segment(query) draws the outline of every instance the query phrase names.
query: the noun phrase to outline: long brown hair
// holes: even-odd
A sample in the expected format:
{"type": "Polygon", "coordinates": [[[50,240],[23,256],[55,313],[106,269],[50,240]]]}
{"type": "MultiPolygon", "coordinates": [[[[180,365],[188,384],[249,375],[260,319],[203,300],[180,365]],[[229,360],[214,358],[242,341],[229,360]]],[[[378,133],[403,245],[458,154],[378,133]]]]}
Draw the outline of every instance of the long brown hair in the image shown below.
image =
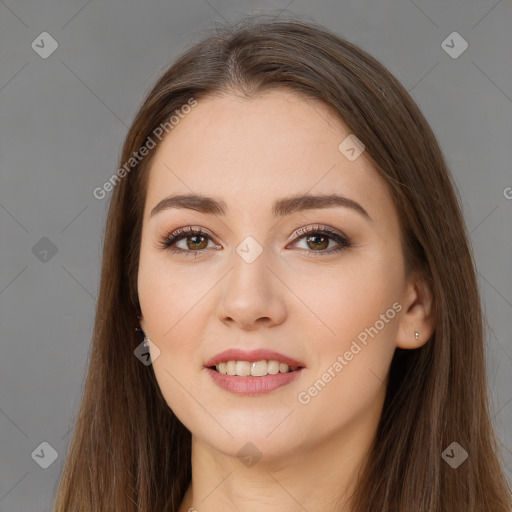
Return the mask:
{"type": "MultiPolygon", "coordinates": [[[[409,94],[384,66],[353,44],[313,23],[300,20],[274,20],[255,16],[244,18],[235,27],[224,27],[189,49],[164,73],[147,96],[129,130],[121,153],[120,168],[151,139],[158,144],[154,131],[189,101],[229,93],[250,97],[262,91],[286,87],[310,98],[323,101],[366,146],[366,153],[389,186],[400,219],[407,270],[420,270],[429,282],[434,296],[436,332],[419,350],[396,350],[390,369],[389,385],[377,434],[351,504],[353,512],[469,512],[510,512],[512,501],[489,414],[484,354],[484,332],[474,261],[455,186],[433,132],[409,94]],[[455,441],[470,455],[456,470],[442,459],[442,452],[455,441]]],[[[137,274],[147,174],[155,149],[117,176],[111,198],[105,235],[101,280],[88,374],[77,420],[56,500],[56,512],[177,511],[191,478],[190,448],[191,434],[174,415],[162,396],[151,365],[146,367],[133,354],[141,339],[135,330],[139,313],[137,274]]]]}

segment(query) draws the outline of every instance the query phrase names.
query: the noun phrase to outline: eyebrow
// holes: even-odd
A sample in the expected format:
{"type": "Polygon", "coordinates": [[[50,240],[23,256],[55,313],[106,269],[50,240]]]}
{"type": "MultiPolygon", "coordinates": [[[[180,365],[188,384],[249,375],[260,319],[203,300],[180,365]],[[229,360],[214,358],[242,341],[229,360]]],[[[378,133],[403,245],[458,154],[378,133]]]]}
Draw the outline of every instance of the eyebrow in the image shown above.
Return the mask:
{"type": "MultiPolygon", "coordinates": [[[[338,194],[316,195],[304,194],[280,199],[275,201],[272,206],[272,213],[274,217],[283,217],[298,212],[314,209],[322,209],[334,207],[340,207],[349,208],[357,212],[370,222],[374,222],[365,209],[357,202],[349,198],[338,194]]],[[[224,201],[197,194],[183,194],[170,196],[163,199],[151,210],[150,217],[151,217],[164,210],[172,208],[196,210],[201,213],[221,216],[225,216],[227,211],[227,206],[224,201]]]]}

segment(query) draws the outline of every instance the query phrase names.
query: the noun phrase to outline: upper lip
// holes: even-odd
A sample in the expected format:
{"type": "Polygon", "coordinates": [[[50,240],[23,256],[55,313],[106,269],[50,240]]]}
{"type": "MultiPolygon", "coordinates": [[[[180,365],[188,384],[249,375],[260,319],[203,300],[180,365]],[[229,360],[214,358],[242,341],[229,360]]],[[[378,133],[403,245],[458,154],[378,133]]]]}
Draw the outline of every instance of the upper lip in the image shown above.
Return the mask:
{"type": "Polygon", "coordinates": [[[220,363],[230,361],[230,360],[254,362],[264,360],[275,360],[281,363],[284,363],[291,367],[305,367],[304,363],[301,362],[275,351],[264,349],[263,348],[249,351],[233,348],[222,351],[211,358],[205,363],[205,367],[212,367],[217,365],[220,363]]]}

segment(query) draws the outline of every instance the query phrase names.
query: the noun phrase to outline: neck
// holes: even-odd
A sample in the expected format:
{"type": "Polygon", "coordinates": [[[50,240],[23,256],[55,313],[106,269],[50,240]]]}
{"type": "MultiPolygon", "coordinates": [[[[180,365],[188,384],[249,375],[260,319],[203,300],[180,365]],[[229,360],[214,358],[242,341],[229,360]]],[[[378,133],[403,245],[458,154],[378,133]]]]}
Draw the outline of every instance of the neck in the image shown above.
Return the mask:
{"type": "Polygon", "coordinates": [[[222,452],[192,435],[192,480],[178,512],[213,512],[221,510],[225,512],[274,512],[294,512],[298,510],[330,512],[350,512],[348,498],[354,491],[358,476],[364,467],[378,424],[379,417],[373,410],[372,417],[356,421],[312,444],[271,457],[265,454],[253,465],[247,460],[245,465],[239,457],[222,452]]]}

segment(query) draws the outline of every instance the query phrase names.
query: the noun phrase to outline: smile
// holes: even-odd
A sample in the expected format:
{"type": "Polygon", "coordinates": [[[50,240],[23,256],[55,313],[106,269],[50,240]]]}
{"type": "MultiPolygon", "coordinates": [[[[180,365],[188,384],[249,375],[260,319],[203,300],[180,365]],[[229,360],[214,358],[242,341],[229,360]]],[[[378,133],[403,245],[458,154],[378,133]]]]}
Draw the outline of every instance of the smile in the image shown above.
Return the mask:
{"type": "Polygon", "coordinates": [[[262,348],[248,351],[237,348],[233,348],[224,351],[210,358],[204,365],[204,369],[216,385],[230,393],[244,395],[258,395],[270,392],[285,385],[290,383],[300,376],[305,368],[305,364],[293,358],[272,350],[262,348]]]}
{"type": "Polygon", "coordinates": [[[227,375],[244,377],[248,376],[257,377],[262,377],[268,375],[275,375],[279,373],[287,373],[295,371],[299,369],[299,366],[291,367],[286,363],[275,360],[262,360],[253,362],[236,360],[229,360],[215,365],[215,369],[218,373],[227,375]]]}

